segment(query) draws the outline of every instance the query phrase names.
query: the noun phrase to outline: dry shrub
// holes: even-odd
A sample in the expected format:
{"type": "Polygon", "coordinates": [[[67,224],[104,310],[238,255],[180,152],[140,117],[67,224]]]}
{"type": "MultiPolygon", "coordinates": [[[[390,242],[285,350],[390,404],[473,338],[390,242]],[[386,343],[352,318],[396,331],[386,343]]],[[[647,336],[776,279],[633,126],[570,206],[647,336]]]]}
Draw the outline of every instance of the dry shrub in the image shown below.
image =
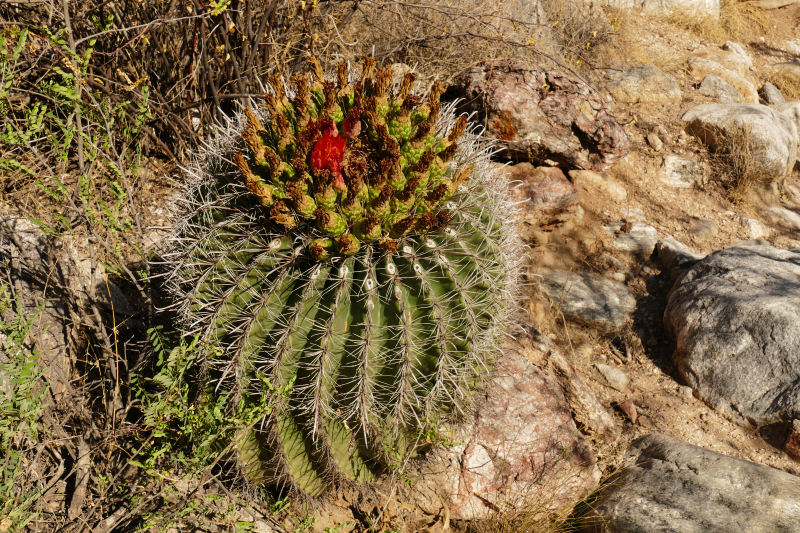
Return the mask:
{"type": "Polygon", "coordinates": [[[657,66],[665,72],[673,72],[682,68],[682,56],[671,48],[648,38],[649,33],[644,27],[649,21],[637,15],[618,13],[609,10],[608,18],[616,29],[615,39],[609,39],[602,43],[595,52],[598,66],[604,68],[610,68],[628,65],[648,64],[657,66]]]}
{"type": "Polygon", "coordinates": [[[446,82],[480,61],[512,57],[549,63],[574,68],[586,62],[598,44],[613,37],[615,31],[603,11],[582,6],[582,0],[545,0],[540,4],[523,0],[492,2],[484,0],[441,0],[434,2],[407,2],[392,0],[384,2],[358,2],[347,15],[343,12],[332,33],[333,37],[327,51],[328,56],[356,57],[366,54],[373,55],[383,62],[402,62],[417,67],[423,76],[440,75],[446,82]]]}
{"type": "Polygon", "coordinates": [[[721,43],[729,39],[738,40],[754,35],[761,35],[771,27],[773,17],[759,6],[757,0],[721,0],[719,19],[707,14],[701,14],[694,10],[688,9],[674,12],[670,17],[670,21],[674,24],[711,41],[721,43]]]}
{"type": "Polygon", "coordinates": [[[800,76],[787,68],[776,68],[768,77],[767,81],[768,81],[777,87],[788,101],[796,101],[800,100],[800,76]]]}
{"type": "Polygon", "coordinates": [[[711,154],[712,165],[720,183],[726,189],[729,199],[736,204],[746,203],[750,191],[754,183],[773,180],[774,175],[766,171],[763,163],[754,152],[755,144],[750,126],[744,125],[719,143],[721,148],[711,154]]]}

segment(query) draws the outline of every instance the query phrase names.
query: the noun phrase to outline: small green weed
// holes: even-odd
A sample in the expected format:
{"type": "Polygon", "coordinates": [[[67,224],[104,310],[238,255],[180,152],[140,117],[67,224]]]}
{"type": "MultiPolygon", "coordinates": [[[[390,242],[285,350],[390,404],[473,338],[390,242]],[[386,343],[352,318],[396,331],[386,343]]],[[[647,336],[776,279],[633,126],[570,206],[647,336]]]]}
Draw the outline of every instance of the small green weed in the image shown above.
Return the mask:
{"type": "Polygon", "coordinates": [[[25,347],[26,339],[34,323],[44,308],[42,303],[33,314],[16,313],[8,308],[13,302],[16,309],[22,309],[22,301],[11,301],[7,284],[0,285],[0,312],[15,313],[9,321],[0,320],[0,331],[4,337],[2,351],[0,355],[0,531],[12,533],[25,530],[26,525],[36,517],[30,510],[31,506],[41,495],[41,490],[26,490],[17,484],[24,471],[23,451],[39,441],[39,419],[44,407],[44,398],[47,392],[47,386],[41,382],[44,368],[38,351],[31,351],[25,347]]]}

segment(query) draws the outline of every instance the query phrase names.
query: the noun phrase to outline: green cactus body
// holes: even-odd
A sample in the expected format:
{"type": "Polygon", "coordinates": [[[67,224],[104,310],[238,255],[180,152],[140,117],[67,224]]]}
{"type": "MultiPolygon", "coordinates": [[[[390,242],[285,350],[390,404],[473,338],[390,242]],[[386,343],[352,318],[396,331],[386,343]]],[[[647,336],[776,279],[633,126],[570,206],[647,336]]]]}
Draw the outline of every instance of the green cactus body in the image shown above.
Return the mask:
{"type": "MultiPolygon", "coordinates": [[[[206,340],[224,354],[209,362],[209,379],[218,386],[253,399],[265,394],[276,403],[267,420],[246,433],[239,446],[240,466],[253,483],[287,483],[314,498],[334,481],[369,482],[381,473],[395,453],[412,454],[426,425],[464,411],[474,390],[490,370],[499,333],[508,326],[514,310],[522,253],[514,227],[516,211],[504,195],[507,185],[492,176],[488,145],[471,133],[462,139],[463,154],[444,168],[419,159],[445,137],[461,137],[467,122],[454,119],[451,106],[441,113],[436,128],[413,149],[410,143],[429,111],[412,108],[401,121],[390,115],[399,113],[414,77],[407,75],[399,92],[389,69],[378,68],[372,88],[389,103],[376,106],[371,93],[353,94],[359,87],[338,85],[335,103],[325,97],[334,93],[330,84],[318,92],[298,87],[295,100],[309,103],[306,129],[299,127],[291,107],[280,106],[288,98],[278,77],[269,78],[273,91],[267,98],[268,114],[260,118],[248,109],[248,130],[242,137],[253,154],[262,153],[253,138],[267,146],[268,168],[308,168],[305,190],[274,178],[270,199],[247,176],[250,171],[241,151],[240,129],[221,130],[213,157],[206,156],[196,170],[215,177],[203,180],[189,190],[175,233],[170,284],[187,329],[202,331],[206,340]],[[284,112],[290,127],[267,120],[284,112]],[[235,151],[236,169],[227,164],[235,151]],[[379,124],[395,124],[381,132],[379,124]]],[[[438,100],[440,86],[431,90],[438,100]]]]}

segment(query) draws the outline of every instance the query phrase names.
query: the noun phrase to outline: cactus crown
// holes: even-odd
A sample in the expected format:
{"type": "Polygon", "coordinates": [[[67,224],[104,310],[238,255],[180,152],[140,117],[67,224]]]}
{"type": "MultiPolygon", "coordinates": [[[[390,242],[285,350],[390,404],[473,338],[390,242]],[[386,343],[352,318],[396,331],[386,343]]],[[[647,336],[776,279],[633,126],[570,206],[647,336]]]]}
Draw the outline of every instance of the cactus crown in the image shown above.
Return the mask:
{"type": "Polygon", "coordinates": [[[517,211],[510,202],[506,183],[493,177],[488,143],[469,129],[466,117],[454,117],[453,106],[439,104],[442,86],[435,82],[426,95],[416,92],[413,72],[399,76],[367,57],[355,74],[342,62],[331,80],[311,57],[312,73],[294,76],[288,89],[278,73],[270,76],[265,108],[249,109],[236,121],[219,127],[189,172],[198,178],[179,202],[171,248],[164,255],[170,267],[168,282],[187,333],[198,332],[223,355],[208,361],[209,383],[240,397],[271,396],[276,406],[261,426],[250,431],[240,450],[241,466],[252,482],[287,482],[307,495],[317,496],[334,480],[369,481],[399,453],[409,454],[428,424],[438,422],[445,414],[464,411],[472,392],[490,368],[500,334],[514,313],[523,254],[515,226],[517,211]]]}
{"type": "Polygon", "coordinates": [[[338,64],[336,82],[326,80],[316,59],[310,56],[314,77],[300,74],[291,78],[295,96],[289,98],[279,73],[268,78],[275,92],[266,94],[266,105],[272,119],[266,128],[252,110],[246,110],[247,126],[241,135],[250,152],[250,160],[241,152],[233,153],[233,160],[248,188],[268,212],[268,219],[284,232],[305,231],[316,237],[308,243],[310,255],[319,261],[355,255],[364,243],[376,242],[385,251],[394,252],[398,238],[411,234],[427,232],[448,223],[449,215],[440,207],[469,176],[473,167],[464,165],[457,174],[447,170],[467,126],[466,116],[459,117],[445,138],[436,136],[436,125],[442,111],[439,98],[444,89],[438,81],[432,84],[425,103],[413,92],[415,73],[407,71],[394,91],[394,75],[391,66],[375,68],[374,58],[365,58],[358,81],[351,85],[348,79],[346,62],[338,64]]]}

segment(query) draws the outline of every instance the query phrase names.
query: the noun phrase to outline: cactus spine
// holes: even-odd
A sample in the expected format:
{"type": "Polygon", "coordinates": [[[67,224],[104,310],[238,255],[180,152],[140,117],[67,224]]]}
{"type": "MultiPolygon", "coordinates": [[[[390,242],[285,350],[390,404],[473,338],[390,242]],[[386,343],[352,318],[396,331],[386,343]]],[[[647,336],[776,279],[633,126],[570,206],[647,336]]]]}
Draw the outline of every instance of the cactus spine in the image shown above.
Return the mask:
{"type": "Polygon", "coordinates": [[[251,433],[239,452],[244,470],[253,482],[285,482],[313,497],[335,480],[371,481],[386,463],[386,450],[409,454],[426,425],[446,414],[463,411],[474,389],[490,369],[500,331],[507,326],[514,309],[522,254],[515,228],[516,211],[508,202],[504,182],[493,178],[487,144],[468,128],[467,120],[438,102],[443,88],[437,81],[424,96],[415,92],[415,75],[410,72],[401,77],[367,57],[354,74],[345,62],[338,65],[335,81],[325,79],[317,61],[311,57],[312,75],[294,75],[288,89],[279,73],[270,77],[265,109],[248,109],[238,122],[220,128],[192,169],[197,180],[184,196],[167,260],[170,264],[169,284],[187,331],[199,332],[225,355],[209,362],[210,380],[236,394],[274,395],[277,403],[269,419],[251,433]],[[275,395],[273,391],[291,387],[289,395],[275,395]]]}

